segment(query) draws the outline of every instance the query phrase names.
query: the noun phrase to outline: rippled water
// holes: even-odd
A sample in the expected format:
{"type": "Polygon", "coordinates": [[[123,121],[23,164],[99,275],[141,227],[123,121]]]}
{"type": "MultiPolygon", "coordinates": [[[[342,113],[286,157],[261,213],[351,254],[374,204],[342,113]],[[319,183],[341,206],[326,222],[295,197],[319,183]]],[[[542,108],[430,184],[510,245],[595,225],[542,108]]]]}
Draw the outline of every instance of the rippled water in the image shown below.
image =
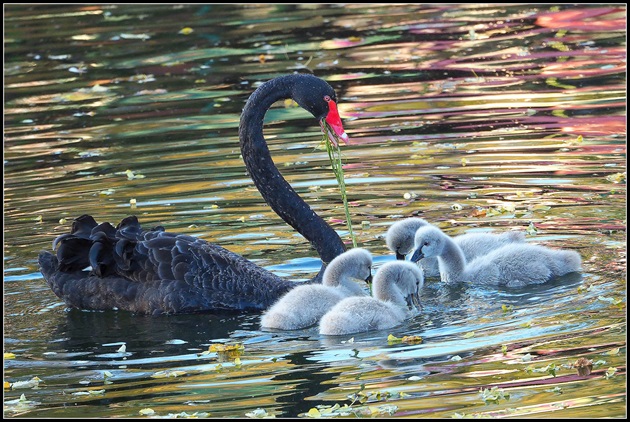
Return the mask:
{"type": "MultiPolygon", "coordinates": [[[[4,415],[12,417],[265,416],[332,416],[459,417],[463,416],[624,417],[626,409],[626,5],[347,5],[119,5],[5,5],[4,373],[4,415]],[[258,314],[213,314],[148,317],[126,313],[70,310],[48,289],[37,267],[37,254],[84,212],[113,223],[132,213],[148,226],[157,225],[210,240],[297,281],[315,274],[320,264],[309,244],[267,207],[244,170],[236,135],[241,108],[257,84],[278,75],[307,69],[330,82],[340,96],[340,111],[352,143],[343,147],[346,181],[357,243],[374,253],[376,266],[393,259],[382,238],[392,221],[418,214],[454,235],[471,231],[527,229],[530,242],[580,251],[585,272],[526,290],[450,289],[430,279],[423,294],[424,313],[393,330],[327,339],[312,329],[290,332],[261,332],[258,314]],[[593,360],[593,373],[581,377],[572,365],[581,357],[593,360]],[[422,342],[387,341],[389,336],[422,336],[422,342]],[[242,345],[232,354],[215,348],[242,345]]],[[[295,188],[349,243],[340,196],[317,123],[304,110],[280,103],[267,116],[266,135],[276,164],[295,188]]]]}

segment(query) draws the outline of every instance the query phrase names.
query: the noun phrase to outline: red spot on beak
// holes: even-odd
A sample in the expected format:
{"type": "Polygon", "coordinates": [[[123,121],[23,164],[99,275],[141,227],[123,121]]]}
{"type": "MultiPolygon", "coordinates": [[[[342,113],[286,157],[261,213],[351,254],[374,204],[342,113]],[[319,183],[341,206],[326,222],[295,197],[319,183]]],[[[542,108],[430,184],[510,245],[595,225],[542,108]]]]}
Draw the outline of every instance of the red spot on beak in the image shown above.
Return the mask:
{"type": "MultiPolygon", "coordinates": [[[[334,132],[337,136],[339,138],[346,142],[348,141],[348,136],[345,132],[339,115],[336,103],[332,99],[328,100],[329,110],[325,120],[328,125],[334,132]]],[[[337,145],[337,143],[333,136],[329,134],[329,138],[334,145],[337,145]]]]}

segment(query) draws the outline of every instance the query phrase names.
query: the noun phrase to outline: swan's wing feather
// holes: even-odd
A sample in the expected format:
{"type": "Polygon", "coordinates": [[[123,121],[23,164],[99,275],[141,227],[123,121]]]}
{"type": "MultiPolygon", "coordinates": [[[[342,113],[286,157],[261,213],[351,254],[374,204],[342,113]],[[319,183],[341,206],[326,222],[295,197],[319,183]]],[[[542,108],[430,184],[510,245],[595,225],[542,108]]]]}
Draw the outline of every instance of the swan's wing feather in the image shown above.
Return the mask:
{"type": "Polygon", "coordinates": [[[136,218],[127,217],[115,228],[105,223],[99,226],[87,219],[74,227],[77,233],[59,236],[57,257],[48,253],[40,253],[40,267],[51,289],[69,305],[84,309],[110,309],[116,307],[136,312],[153,313],[195,312],[224,309],[263,310],[295,285],[219,246],[192,236],[165,232],[162,228],[143,231],[136,218]],[[89,265],[93,267],[90,273],[81,270],[89,265]]]}

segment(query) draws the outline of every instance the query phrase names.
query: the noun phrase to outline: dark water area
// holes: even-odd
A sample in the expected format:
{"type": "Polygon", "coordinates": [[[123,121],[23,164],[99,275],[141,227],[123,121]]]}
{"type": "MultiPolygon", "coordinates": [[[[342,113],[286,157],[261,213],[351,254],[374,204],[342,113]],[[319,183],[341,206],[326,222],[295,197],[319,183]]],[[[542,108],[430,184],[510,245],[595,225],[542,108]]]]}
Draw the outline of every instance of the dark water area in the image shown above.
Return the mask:
{"type": "MultiPolygon", "coordinates": [[[[488,417],[623,418],[626,414],[626,91],[626,6],[617,4],[536,5],[343,4],[265,5],[5,5],[4,25],[4,416],[53,418],[94,417],[488,417]],[[385,247],[384,235],[391,223],[412,215],[427,219],[452,236],[470,232],[524,230],[527,242],[579,251],[584,271],[527,289],[453,288],[429,278],[422,293],[423,312],[393,329],[339,337],[320,336],[315,328],[287,332],[261,330],[257,312],[146,316],[116,310],[98,312],[70,309],[48,288],[36,263],[39,250],[51,250],[52,239],[69,230],[73,218],[86,213],[113,224],[134,213],[146,227],[162,224],[167,230],[196,236],[218,244],[282,276],[301,282],[316,274],[322,262],[306,240],[271,211],[247,174],[239,150],[238,123],[245,101],[261,82],[292,72],[313,73],[336,88],[341,118],[351,141],[341,147],[350,213],[357,244],[373,253],[376,268],[395,258],[385,247]],[[575,364],[581,357],[592,361],[592,372],[580,376],[575,364]],[[400,341],[405,336],[421,336],[423,341],[400,341]]],[[[265,133],[275,164],[301,197],[352,247],[339,190],[317,120],[293,104],[280,102],[266,115],[265,133]]]]}

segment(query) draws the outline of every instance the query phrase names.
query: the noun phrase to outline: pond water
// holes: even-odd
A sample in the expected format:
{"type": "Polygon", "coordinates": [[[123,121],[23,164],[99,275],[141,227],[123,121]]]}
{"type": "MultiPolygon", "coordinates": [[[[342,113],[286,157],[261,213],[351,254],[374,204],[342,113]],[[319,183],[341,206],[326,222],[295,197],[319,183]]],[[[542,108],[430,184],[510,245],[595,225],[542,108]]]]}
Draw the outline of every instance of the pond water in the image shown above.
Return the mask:
{"type": "MultiPolygon", "coordinates": [[[[624,417],[626,409],[626,5],[171,5],[13,5],[5,5],[4,272],[4,417],[314,417],[318,416],[459,417],[624,417]],[[259,313],[231,313],[148,317],[121,311],[94,312],[70,309],[48,288],[37,266],[37,254],[70,227],[73,218],[85,213],[114,224],[132,213],[144,224],[204,238],[232,250],[281,275],[301,282],[316,273],[321,263],[311,245],[269,209],[245,172],[238,144],[238,120],[245,101],[260,82],[294,71],[311,71],[334,86],[350,143],[342,146],[346,182],[356,243],[375,254],[375,268],[392,259],[382,236],[393,222],[415,214],[435,223],[451,235],[479,231],[527,230],[527,242],[579,251],[584,271],[534,288],[510,291],[475,287],[452,289],[430,278],[422,294],[423,313],[393,329],[344,337],[321,337],[315,328],[286,333],[259,330],[259,313]],[[581,377],[573,365],[580,357],[593,360],[592,373],[581,377]],[[405,336],[420,336],[423,341],[400,341],[405,336]]],[[[340,194],[317,123],[306,111],[280,102],[267,115],[266,135],[276,165],[301,196],[351,245],[340,194]]]]}

